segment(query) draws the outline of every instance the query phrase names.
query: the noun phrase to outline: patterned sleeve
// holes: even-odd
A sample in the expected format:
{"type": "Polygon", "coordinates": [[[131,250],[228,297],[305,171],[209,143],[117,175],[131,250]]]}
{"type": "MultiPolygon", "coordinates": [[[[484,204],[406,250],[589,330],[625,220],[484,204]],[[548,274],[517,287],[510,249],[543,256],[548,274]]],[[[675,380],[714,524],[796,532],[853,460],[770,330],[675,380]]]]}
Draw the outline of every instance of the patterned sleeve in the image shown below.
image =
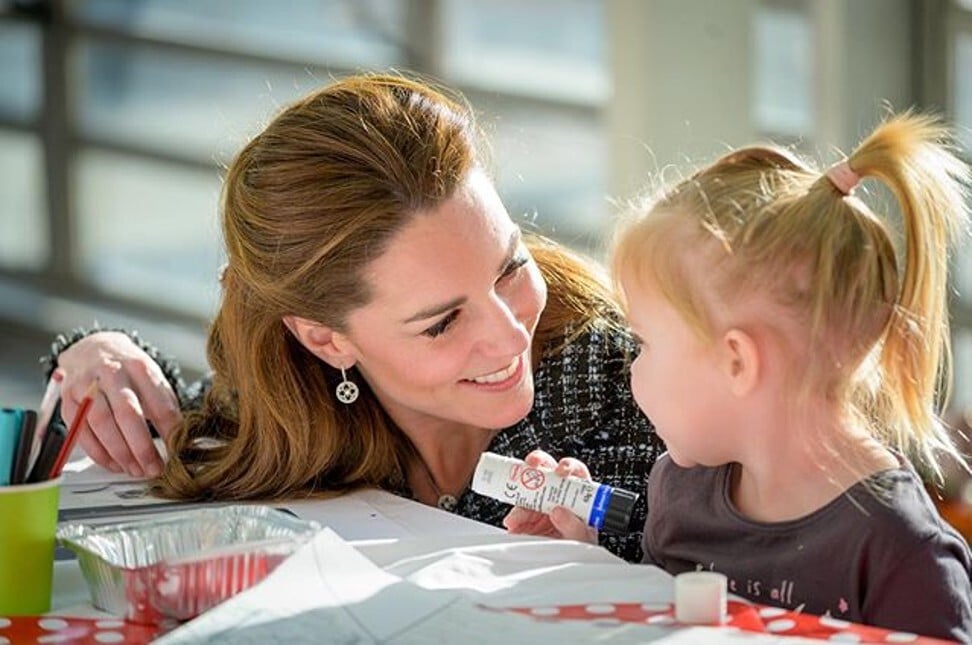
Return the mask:
{"type": "Polygon", "coordinates": [[[636,348],[630,336],[621,330],[594,328],[583,334],[541,365],[536,377],[537,391],[533,414],[541,447],[557,458],[572,456],[585,462],[595,480],[639,494],[630,524],[632,531],[625,535],[602,532],[599,541],[608,550],[630,562],[640,562],[642,558],[642,533],[647,513],[645,490],[648,474],[664,448],[651,423],[634,402],[630,386],[630,364],[635,355],[636,348]]]}
{"type": "Polygon", "coordinates": [[[60,354],[81,340],[94,333],[107,331],[124,333],[157,364],[179,400],[180,408],[184,411],[198,407],[203,394],[209,385],[209,378],[187,385],[181,375],[180,366],[174,358],[162,352],[153,344],[141,338],[137,331],[120,328],[102,327],[96,323],[91,329],[76,328],[69,334],[59,334],[52,343],[50,352],[40,359],[44,369],[44,382],[49,381],[52,374],[57,367],[60,354]]]}
{"type": "Polygon", "coordinates": [[[661,491],[665,489],[665,480],[670,468],[671,461],[666,455],[661,455],[657,459],[650,473],[645,495],[646,495],[647,513],[642,540],[643,557],[642,563],[664,568],[662,560],[655,555],[652,527],[656,529],[660,526],[657,522],[664,522],[664,515],[659,513],[659,507],[661,491]],[[652,525],[647,524],[651,521],[652,525]]]}

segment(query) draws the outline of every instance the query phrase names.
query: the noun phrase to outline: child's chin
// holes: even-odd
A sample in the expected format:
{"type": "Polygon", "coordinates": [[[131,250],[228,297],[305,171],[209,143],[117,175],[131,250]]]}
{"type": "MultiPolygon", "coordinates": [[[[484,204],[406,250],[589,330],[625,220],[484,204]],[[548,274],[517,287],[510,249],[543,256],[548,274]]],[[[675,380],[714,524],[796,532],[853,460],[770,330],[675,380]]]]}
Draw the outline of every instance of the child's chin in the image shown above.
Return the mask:
{"type": "Polygon", "coordinates": [[[684,468],[691,468],[700,464],[697,461],[690,459],[685,456],[680,454],[676,451],[669,450],[669,454],[672,461],[678,466],[684,468]]]}

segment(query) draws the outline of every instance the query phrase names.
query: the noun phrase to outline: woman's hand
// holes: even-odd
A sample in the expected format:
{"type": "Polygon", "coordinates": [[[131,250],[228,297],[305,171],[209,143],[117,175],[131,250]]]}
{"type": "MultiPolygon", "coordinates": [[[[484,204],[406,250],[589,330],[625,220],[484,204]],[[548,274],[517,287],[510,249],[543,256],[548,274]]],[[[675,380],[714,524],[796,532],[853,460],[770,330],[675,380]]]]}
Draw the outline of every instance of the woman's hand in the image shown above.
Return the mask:
{"type": "Polygon", "coordinates": [[[182,420],[177,398],[159,366],[125,334],[118,332],[96,332],[73,344],[58,356],[58,366],[51,379],[60,381],[61,413],[66,423],[70,425],[91,382],[97,380],[99,385],[77,441],[94,462],[116,472],[124,472],[137,477],[155,477],[161,472],[162,460],[152,440],[148,422],[152,423],[163,438],[182,420]]]}
{"type": "MultiPolygon", "coordinates": [[[[504,525],[510,533],[535,535],[580,541],[597,544],[598,532],[565,507],[557,506],[546,514],[520,507],[514,507],[503,520],[504,525]]],[[[573,458],[564,458],[558,462],[549,454],[540,450],[535,450],[525,457],[525,461],[530,467],[551,469],[559,476],[571,475],[585,479],[591,479],[590,473],[585,463],[573,458]]]]}

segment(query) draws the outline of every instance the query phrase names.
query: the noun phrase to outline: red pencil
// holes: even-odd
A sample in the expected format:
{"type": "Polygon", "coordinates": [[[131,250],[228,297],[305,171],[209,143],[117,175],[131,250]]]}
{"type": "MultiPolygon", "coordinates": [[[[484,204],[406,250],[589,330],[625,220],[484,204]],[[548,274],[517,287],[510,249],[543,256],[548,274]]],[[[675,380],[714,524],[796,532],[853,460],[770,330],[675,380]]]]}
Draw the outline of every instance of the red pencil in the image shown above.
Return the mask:
{"type": "Polygon", "coordinates": [[[70,426],[60,451],[51,469],[48,479],[54,479],[60,476],[62,470],[71,452],[89,409],[93,402],[93,397],[97,390],[98,384],[97,379],[91,383],[82,399],[76,414],[70,426]]]}

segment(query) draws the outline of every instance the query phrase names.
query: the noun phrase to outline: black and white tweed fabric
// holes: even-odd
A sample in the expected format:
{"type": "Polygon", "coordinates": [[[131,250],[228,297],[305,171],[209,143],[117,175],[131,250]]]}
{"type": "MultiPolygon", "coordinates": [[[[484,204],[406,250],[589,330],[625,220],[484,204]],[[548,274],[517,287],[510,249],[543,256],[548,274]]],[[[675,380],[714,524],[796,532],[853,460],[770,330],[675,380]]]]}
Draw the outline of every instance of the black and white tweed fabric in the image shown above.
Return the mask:
{"type": "MultiPolygon", "coordinates": [[[[500,454],[521,458],[534,449],[543,449],[556,458],[573,457],[585,462],[595,480],[640,494],[630,525],[636,530],[628,535],[613,535],[601,532],[600,544],[626,561],[641,562],[641,532],[646,518],[645,489],[648,475],[655,460],[665,449],[650,422],[636,406],[630,389],[629,366],[635,354],[633,341],[622,332],[593,329],[578,337],[557,354],[545,357],[535,375],[535,401],[531,413],[519,423],[498,433],[487,450],[500,454]]],[[[511,507],[506,504],[468,491],[459,498],[456,514],[498,526],[511,507]]],[[[409,490],[400,490],[400,494],[411,496],[409,490]]]]}

